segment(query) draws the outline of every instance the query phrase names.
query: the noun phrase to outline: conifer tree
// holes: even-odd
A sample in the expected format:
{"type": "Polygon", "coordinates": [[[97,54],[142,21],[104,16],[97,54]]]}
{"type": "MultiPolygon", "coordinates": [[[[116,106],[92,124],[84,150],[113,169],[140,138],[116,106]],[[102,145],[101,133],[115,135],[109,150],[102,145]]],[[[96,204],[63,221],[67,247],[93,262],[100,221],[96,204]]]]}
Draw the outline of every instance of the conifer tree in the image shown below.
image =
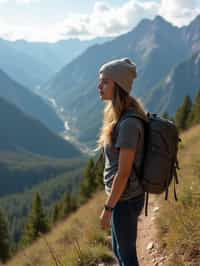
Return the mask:
{"type": "Polygon", "coordinates": [[[54,224],[59,220],[59,216],[60,210],[59,204],[55,204],[53,209],[52,220],[53,225],[54,224]]]}
{"type": "Polygon", "coordinates": [[[97,188],[101,189],[104,188],[103,179],[103,173],[105,161],[104,162],[104,158],[102,155],[101,158],[97,161],[99,162],[96,162],[95,168],[94,172],[95,170],[95,177],[97,185],[97,188]]]}
{"type": "Polygon", "coordinates": [[[176,113],[175,120],[177,126],[179,130],[184,130],[188,128],[188,120],[191,110],[192,106],[192,102],[190,96],[189,97],[188,95],[184,97],[183,103],[178,109],[176,113]]]}
{"type": "Polygon", "coordinates": [[[0,261],[4,263],[5,263],[10,256],[10,239],[8,229],[8,224],[2,211],[0,209],[0,261]]]}
{"type": "Polygon", "coordinates": [[[96,191],[97,185],[96,178],[95,174],[94,163],[93,159],[90,159],[88,162],[84,172],[84,178],[80,186],[80,195],[83,202],[91,196],[94,191],[96,191]]]}
{"type": "Polygon", "coordinates": [[[200,88],[195,98],[194,103],[192,107],[192,109],[188,119],[188,122],[189,126],[192,126],[197,124],[200,123],[200,88]]]}
{"type": "Polygon", "coordinates": [[[70,213],[75,210],[77,206],[76,205],[75,199],[74,198],[70,192],[66,192],[64,195],[64,197],[62,203],[62,217],[64,218],[70,213]]]}
{"type": "Polygon", "coordinates": [[[22,241],[24,245],[32,243],[39,235],[41,233],[45,233],[49,231],[49,224],[47,218],[43,209],[42,202],[39,193],[36,193],[36,195],[33,202],[32,207],[30,214],[28,218],[28,222],[25,229],[25,233],[22,241]]]}

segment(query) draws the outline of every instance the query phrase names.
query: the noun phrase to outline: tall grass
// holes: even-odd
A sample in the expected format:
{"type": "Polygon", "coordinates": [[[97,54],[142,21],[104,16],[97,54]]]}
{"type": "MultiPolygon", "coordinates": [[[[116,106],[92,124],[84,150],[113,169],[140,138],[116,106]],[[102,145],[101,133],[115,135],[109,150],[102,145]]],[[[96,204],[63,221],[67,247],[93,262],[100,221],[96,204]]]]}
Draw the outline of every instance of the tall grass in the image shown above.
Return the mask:
{"type": "Polygon", "coordinates": [[[22,251],[9,262],[5,265],[14,266],[54,266],[92,266],[104,262],[109,265],[114,260],[112,252],[110,249],[110,243],[108,240],[108,231],[103,231],[100,227],[100,222],[99,218],[105,198],[105,192],[98,192],[91,200],[77,211],[69,216],[65,221],[58,223],[51,233],[41,237],[29,247],[22,251]]]}
{"type": "Polygon", "coordinates": [[[179,158],[181,168],[179,175],[180,184],[178,186],[178,202],[173,202],[173,190],[171,190],[172,199],[167,202],[160,199],[161,211],[157,221],[159,238],[163,247],[167,249],[169,254],[171,254],[171,258],[169,262],[169,266],[194,265],[200,265],[200,137],[200,126],[191,129],[184,133],[182,137],[182,141],[179,158]]]}

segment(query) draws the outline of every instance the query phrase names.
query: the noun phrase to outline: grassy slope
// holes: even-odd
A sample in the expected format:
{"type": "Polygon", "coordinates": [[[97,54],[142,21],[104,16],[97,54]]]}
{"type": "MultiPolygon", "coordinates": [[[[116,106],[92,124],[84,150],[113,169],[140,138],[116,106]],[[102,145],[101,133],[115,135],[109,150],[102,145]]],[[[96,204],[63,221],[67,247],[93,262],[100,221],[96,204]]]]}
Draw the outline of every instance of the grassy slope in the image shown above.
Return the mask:
{"type": "MultiPolygon", "coordinates": [[[[200,137],[200,125],[186,132],[182,136],[182,141],[179,158],[181,169],[179,173],[180,179],[180,183],[178,187],[178,192],[179,202],[174,202],[172,191],[168,203],[160,196],[161,212],[158,220],[159,236],[165,248],[167,247],[169,253],[173,254],[171,265],[176,266],[188,265],[187,262],[193,260],[194,264],[196,259],[200,261],[196,254],[200,252],[199,248],[200,244],[200,194],[199,190],[200,184],[200,137]]],[[[36,265],[40,266],[61,265],[65,266],[86,265],[97,265],[97,257],[101,261],[105,261],[112,257],[106,238],[106,233],[101,230],[99,226],[99,216],[105,197],[104,192],[100,192],[89,202],[72,215],[65,221],[58,224],[51,233],[47,235],[46,239],[56,255],[59,259],[61,263],[56,263],[50,253],[44,238],[42,238],[23,252],[21,252],[6,265],[10,266],[15,266],[36,265]],[[78,257],[80,261],[78,264],[78,257]]]]}
{"type": "Polygon", "coordinates": [[[112,254],[108,247],[107,236],[106,232],[102,231],[99,224],[99,217],[103,203],[105,200],[104,192],[98,192],[88,203],[81,207],[78,211],[71,215],[64,221],[57,224],[51,233],[35,242],[32,246],[24,251],[22,251],[9,262],[5,265],[14,266],[31,266],[35,265],[40,266],[60,265],[64,266],[87,265],[97,265],[98,262],[105,261],[112,261],[112,254]],[[48,247],[48,246],[52,249],[54,254],[57,258],[58,262],[56,263],[48,247]]]}
{"type": "Polygon", "coordinates": [[[182,142],[180,146],[179,161],[181,169],[178,174],[180,183],[177,187],[178,195],[178,202],[173,201],[173,190],[171,190],[170,199],[168,202],[161,201],[161,212],[159,216],[158,223],[159,235],[163,245],[168,251],[171,256],[170,266],[174,266],[199,265],[200,261],[200,188],[200,124],[184,133],[181,137],[182,138],[182,142]]]}

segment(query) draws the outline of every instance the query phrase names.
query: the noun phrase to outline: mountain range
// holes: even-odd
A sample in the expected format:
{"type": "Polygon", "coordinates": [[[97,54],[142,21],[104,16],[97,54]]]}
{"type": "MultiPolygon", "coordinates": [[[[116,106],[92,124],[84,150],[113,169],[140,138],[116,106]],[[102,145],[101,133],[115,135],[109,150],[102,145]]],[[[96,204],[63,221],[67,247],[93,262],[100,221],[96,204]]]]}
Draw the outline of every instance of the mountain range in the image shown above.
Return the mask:
{"type": "Polygon", "coordinates": [[[25,113],[34,118],[41,121],[44,125],[50,129],[55,132],[59,132],[65,129],[62,121],[55,112],[55,110],[48,103],[48,102],[43,99],[39,96],[34,93],[27,88],[21,85],[15,81],[10,78],[7,74],[0,70],[0,97],[1,97],[14,104],[25,113]]]}
{"type": "MultiPolygon", "coordinates": [[[[190,94],[194,97],[195,88],[191,88],[192,84],[183,92],[181,87],[171,86],[171,95],[176,94],[180,101],[174,101],[170,98],[168,104],[165,104],[163,108],[159,108],[159,102],[155,103],[158,99],[157,97],[160,84],[166,84],[167,77],[173,72],[173,79],[182,78],[175,76],[180,72],[173,69],[183,67],[185,62],[189,64],[196,61],[189,59],[200,50],[200,14],[187,26],[179,28],[171,24],[158,15],[153,20],[145,19],[140,22],[133,30],[116,38],[102,44],[95,45],[89,48],[83,53],[64,67],[41,90],[44,96],[48,96],[54,98],[58,104],[64,108],[65,112],[76,118],[76,126],[79,130],[77,137],[88,144],[94,146],[101,123],[103,105],[100,101],[97,91],[98,77],[98,71],[100,66],[107,61],[121,57],[129,57],[137,64],[138,77],[134,84],[133,95],[142,99],[149,111],[161,112],[168,111],[171,115],[178,108],[177,104],[181,102],[185,93],[190,94]]],[[[163,99],[168,96],[166,87],[165,90],[161,88],[160,97],[163,99]]],[[[193,75],[187,78],[193,80],[193,75]]]]}
{"type": "Polygon", "coordinates": [[[0,68],[5,72],[13,79],[19,83],[31,89],[35,89],[45,83],[58,71],[66,64],[81,53],[90,46],[96,43],[103,43],[111,38],[98,38],[86,41],[81,41],[77,39],[62,40],[54,43],[36,42],[30,42],[23,40],[10,41],[2,39],[0,39],[0,68]]]}
{"type": "Polygon", "coordinates": [[[75,148],[72,144],[55,134],[46,127],[39,121],[28,116],[19,109],[14,105],[8,102],[4,99],[0,97],[0,147],[1,151],[22,152],[32,152],[30,153],[46,156],[60,158],[77,158],[81,156],[81,154],[79,150],[75,148]]]}

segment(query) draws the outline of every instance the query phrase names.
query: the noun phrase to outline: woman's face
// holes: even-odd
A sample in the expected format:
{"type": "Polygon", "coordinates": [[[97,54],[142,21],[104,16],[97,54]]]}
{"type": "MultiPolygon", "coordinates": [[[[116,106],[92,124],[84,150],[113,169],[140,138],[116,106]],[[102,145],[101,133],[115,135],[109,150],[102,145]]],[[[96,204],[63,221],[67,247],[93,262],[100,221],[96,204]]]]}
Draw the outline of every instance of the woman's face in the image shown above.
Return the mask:
{"type": "Polygon", "coordinates": [[[112,100],[114,96],[115,83],[114,82],[112,79],[108,78],[103,74],[105,73],[101,73],[99,76],[99,80],[98,89],[101,100],[112,100]]]}

